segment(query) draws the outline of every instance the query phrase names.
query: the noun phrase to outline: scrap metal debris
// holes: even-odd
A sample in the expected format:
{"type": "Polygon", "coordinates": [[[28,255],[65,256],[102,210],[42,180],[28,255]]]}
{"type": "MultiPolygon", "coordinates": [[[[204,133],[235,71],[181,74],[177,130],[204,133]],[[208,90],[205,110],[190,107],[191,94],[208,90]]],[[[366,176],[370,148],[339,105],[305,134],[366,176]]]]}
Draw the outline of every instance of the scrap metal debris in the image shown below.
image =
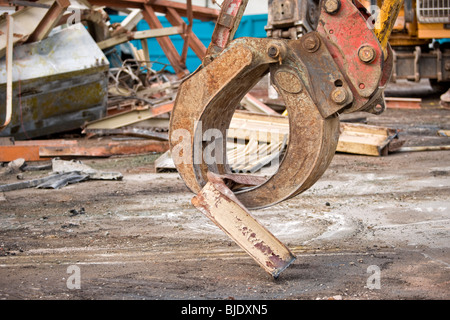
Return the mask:
{"type": "MultiPolygon", "coordinates": [[[[0,136],[9,136],[24,140],[77,129],[87,121],[93,121],[106,115],[107,73],[109,65],[105,55],[98,47],[86,29],[81,25],[77,27],[57,30],[41,41],[21,45],[14,48],[14,56],[12,72],[13,78],[13,111],[10,124],[0,131],[0,136]]],[[[0,84],[6,83],[5,61],[3,58],[0,62],[0,84]]],[[[5,90],[3,86],[0,90],[0,109],[5,111],[5,90]]]]}
{"type": "Polygon", "coordinates": [[[60,174],[64,174],[74,172],[78,172],[81,174],[88,175],[89,179],[94,180],[123,180],[123,175],[118,172],[103,172],[96,170],[80,161],[72,160],[69,161],[57,159],[52,160],[53,173],[60,174]]]}
{"type": "Polygon", "coordinates": [[[78,173],[70,172],[72,173],[54,174],[46,177],[13,183],[4,185],[0,185],[0,191],[4,192],[36,187],[37,188],[49,188],[58,189],[63,187],[67,185],[67,184],[79,182],[86,180],[90,176],[85,174],[82,175],[78,173]]]}
{"type": "Polygon", "coordinates": [[[123,176],[121,173],[113,172],[101,172],[90,167],[84,164],[80,161],[68,161],[57,159],[52,159],[52,171],[49,176],[35,179],[2,185],[0,185],[0,191],[4,192],[29,188],[44,188],[59,189],[71,184],[89,180],[122,180],[123,176]]]}

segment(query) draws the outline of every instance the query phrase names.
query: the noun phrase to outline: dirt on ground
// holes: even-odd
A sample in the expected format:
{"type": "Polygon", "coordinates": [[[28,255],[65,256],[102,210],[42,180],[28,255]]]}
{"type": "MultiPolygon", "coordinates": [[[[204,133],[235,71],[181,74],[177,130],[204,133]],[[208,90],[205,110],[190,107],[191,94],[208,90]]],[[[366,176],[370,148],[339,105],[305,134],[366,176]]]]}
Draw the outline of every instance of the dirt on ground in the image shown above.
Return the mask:
{"type": "MultiPolygon", "coordinates": [[[[254,216],[288,247],[298,258],[276,281],[206,217],[191,205],[192,194],[176,172],[155,173],[154,162],[158,155],[149,154],[98,159],[79,159],[84,163],[100,171],[123,173],[123,179],[119,181],[91,180],[69,185],[58,190],[31,188],[0,193],[0,299],[250,299],[254,300],[293,299],[450,299],[450,151],[430,151],[426,152],[399,152],[380,157],[373,157],[338,153],[321,179],[311,188],[297,197],[270,208],[251,211],[254,216]]],[[[437,130],[450,129],[450,112],[431,101],[425,101],[421,110],[389,109],[380,116],[365,115],[366,122],[401,129],[400,137],[406,140],[405,146],[450,145],[449,137],[437,137],[437,130]]],[[[20,179],[27,180],[48,175],[50,171],[20,172],[20,179]]],[[[2,184],[18,181],[15,174],[2,177],[2,184]]]]}

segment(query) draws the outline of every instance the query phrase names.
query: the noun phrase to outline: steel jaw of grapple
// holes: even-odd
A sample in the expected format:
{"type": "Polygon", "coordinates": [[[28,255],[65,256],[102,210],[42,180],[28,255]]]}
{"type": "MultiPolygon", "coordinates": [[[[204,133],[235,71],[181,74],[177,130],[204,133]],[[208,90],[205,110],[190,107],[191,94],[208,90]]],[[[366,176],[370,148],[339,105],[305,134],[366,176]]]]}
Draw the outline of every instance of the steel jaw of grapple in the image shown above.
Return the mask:
{"type": "Polygon", "coordinates": [[[270,206],[297,195],[311,187],[320,177],[328,166],[335,152],[339,136],[339,122],[338,113],[350,108],[355,99],[353,88],[336,63],[325,44],[328,40],[318,32],[313,32],[295,41],[251,38],[242,38],[235,40],[212,62],[205,67],[198,70],[181,84],[171,118],[170,146],[177,169],[186,184],[194,193],[198,193],[207,182],[207,173],[228,174],[230,170],[226,160],[226,133],[237,105],[253,86],[265,75],[270,72],[272,83],[284,100],[289,114],[289,140],[285,154],[276,173],[261,185],[235,192],[237,197],[248,209],[260,208],[270,206]],[[219,132],[214,142],[204,140],[208,130],[215,130],[219,132]],[[205,161],[205,154],[211,153],[211,144],[214,144],[215,157],[214,161],[205,161]]]}
{"type": "MultiPolygon", "coordinates": [[[[312,88],[311,80],[305,65],[298,56],[298,47],[303,41],[289,43],[282,40],[247,38],[241,38],[232,42],[227,49],[205,68],[199,70],[180,86],[171,119],[171,144],[172,156],[179,172],[188,186],[193,192],[198,193],[206,183],[208,171],[220,174],[231,173],[226,161],[226,133],[237,105],[253,86],[270,71],[276,88],[283,97],[289,113],[290,135],[286,153],[279,167],[278,172],[261,185],[236,193],[237,198],[248,208],[257,208],[270,206],[297,194],[311,186],[325,170],[335,151],[339,133],[339,120],[335,114],[343,105],[333,109],[328,106],[321,108],[317,107],[311,94],[312,88]],[[202,139],[210,129],[218,130],[223,138],[214,140],[216,160],[208,163],[204,159],[210,145],[202,139]],[[181,137],[182,133],[178,129],[187,130],[186,134],[181,137]]],[[[322,58],[333,65],[333,61],[329,56],[322,58]]],[[[340,74],[335,64],[334,67],[336,75],[340,74]]]]}

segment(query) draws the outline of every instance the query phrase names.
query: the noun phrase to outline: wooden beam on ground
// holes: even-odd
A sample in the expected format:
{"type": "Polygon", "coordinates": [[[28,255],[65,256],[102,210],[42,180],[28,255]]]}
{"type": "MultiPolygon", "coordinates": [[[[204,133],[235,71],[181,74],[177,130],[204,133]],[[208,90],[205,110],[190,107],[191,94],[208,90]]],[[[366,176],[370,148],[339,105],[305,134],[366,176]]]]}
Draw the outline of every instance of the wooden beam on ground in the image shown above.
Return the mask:
{"type": "MultiPolygon", "coordinates": [[[[340,123],[340,135],[337,148],[337,152],[376,156],[381,156],[394,151],[401,147],[406,141],[398,139],[397,130],[384,127],[350,123],[340,123]]],[[[279,134],[281,140],[282,134],[289,134],[289,124],[288,117],[279,115],[275,116],[255,113],[236,111],[230,124],[229,137],[234,137],[238,139],[244,139],[248,140],[248,137],[256,136],[262,142],[270,142],[275,131],[279,134]]]]}
{"type": "Polygon", "coordinates": [[[41,147],[38,154],[42,157],[108,157],[118,155],[133,155],[147,153],[163,153],[169,150],[169,143],[165,141],[146,141],[144,142],[135,142],[131,143],[125,142],[115,143],[111,143],[105,146],[97,146],[89,147],[79,146],[57,147],[41,147]]]}
{"type": "Polygon", "coordinates": [[[398,141],[397,130],[381,127],[361,124],[341,123],[341,132],[337,148],[337,152],[374,156],[380,156],[387,155],[389,151],[395,151],[392,144],[391,148],[388,147],[393,141],[400,142],[395,144],[397,150],[405,141],[398,141]]]}
{"type": "Polygon", "coordinates": [[[261,142],[268,142],[283,141],[285,136],[289,134],[289,127],[288,118],[279,115],[275,116],[269,116],[264,114],[236,111],[233,117],[228,130],[228,138],[240,140],[249,140],[253,138],[261,142]]]}
{"type": "Polygon", "coordinates": [[[75,140],[57,139],[51,139],[49,140],[30,140],[16,141],[15,140],[14,145],[19,146],[64,146],[77,145],[79,141],[75,140]]]}

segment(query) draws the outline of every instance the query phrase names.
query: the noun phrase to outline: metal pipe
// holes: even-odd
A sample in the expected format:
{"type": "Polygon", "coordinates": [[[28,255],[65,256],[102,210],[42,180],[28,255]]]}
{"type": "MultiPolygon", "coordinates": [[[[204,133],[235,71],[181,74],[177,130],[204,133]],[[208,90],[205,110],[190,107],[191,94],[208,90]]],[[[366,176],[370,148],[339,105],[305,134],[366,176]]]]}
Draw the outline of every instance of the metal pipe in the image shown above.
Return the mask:
{"type": "Polygon", "coordinates": [[[6,109],[5,120],[4,124],[0,126],[0,131],[7,127],[11,120],[12,114],[12,71],[13,49],[13,18],[11,15],[7,15],[7,33],[6,56],[6,72],[7,76],[6,97],[6,109]]]}
{"type": "Polygon", "coordinates": [[[378,16],[375,23],[374,31],[380,43],[384,53],[386,59],[388,55],[387,52],[388,41],[391,34],[400,11],[403,5],[404,0],[384,0],[378,16]]]}
{"type": "Polygon", "coordinates": [[[450,150],[450,145],[444,145],[442,146],[419,146],[407,147],[403,147],[397,150],[397,152],[416,152],[429,151],[433,151],[450,150]]]}

